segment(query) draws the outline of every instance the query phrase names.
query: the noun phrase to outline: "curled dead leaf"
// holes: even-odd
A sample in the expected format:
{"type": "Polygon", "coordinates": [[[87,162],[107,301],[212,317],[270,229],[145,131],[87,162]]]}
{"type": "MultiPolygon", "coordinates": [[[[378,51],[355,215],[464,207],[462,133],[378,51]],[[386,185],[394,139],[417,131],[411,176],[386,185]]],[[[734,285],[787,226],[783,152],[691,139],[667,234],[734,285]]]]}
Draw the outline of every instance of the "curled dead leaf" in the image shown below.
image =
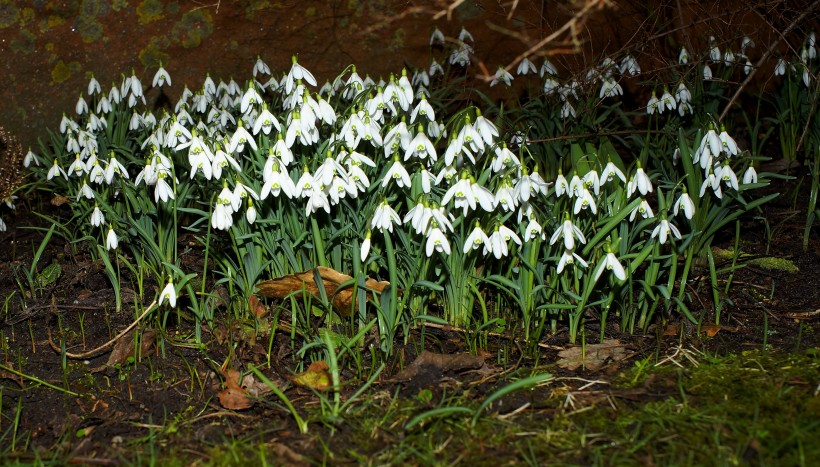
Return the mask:
{"type": "Polygon", "coordinates": [[[222,374],[225,379],[224,384],[225,388],[217,394],[221,405],[226,408],[232,410],[242,410],[247,409],[253,406],[253,401],[248,397],[248,393],[240,386],[240,372],[234,369],[221,369],[222,374]]]}
{"type": "Polygon", "coordinates": [[[61,206],[69,202],[69,198],[60,195],[56,195],[51,199],[50,203],[55,206],[61,206]]]}
{"type": "MultiPolygon", "coordinates": [[[[319,298],[319,289],[315,277],[314,269],[311,269],[300,273],[289,275],[266,281],[257,284],[258,293],[268,298],[283,299],[296,292],[304,290],[319,298]]],[[[345,318],[350,315],[353,298],[353,285],[340,290],[339,286],[349,281],[353,278],[331,268],[319,266],[316,270],[321,278],[327,297],[331,298],[334,310],[345,318]]],[[[366,288],[382,292],[390,283],[386,281],[378,281],[368,278],[365,282],[366,288]]]]}
{"type": "Polygon", "coordinates": [[[607,364],[619,362],[628,359],[636,354],[626,348],[618,339],[607,339],[603,343],[595,344],[587,344],[584,346],[576,346],[563,350],[558,353],[559,358],[558,365],[563,368],[572,371],[576,370],[582,366],[586,369],[592,371],[597,371],[607,364]]]}
{"type": "Polygon", "coordinates": [[[304,372],[290,377],[291,381],[300,386],[312,388],[319,391],[324,391],[331,387],[331,378],[328,371],[329,367],[325,361],[322,360],[311,363],[308,369],[304,372]]]}

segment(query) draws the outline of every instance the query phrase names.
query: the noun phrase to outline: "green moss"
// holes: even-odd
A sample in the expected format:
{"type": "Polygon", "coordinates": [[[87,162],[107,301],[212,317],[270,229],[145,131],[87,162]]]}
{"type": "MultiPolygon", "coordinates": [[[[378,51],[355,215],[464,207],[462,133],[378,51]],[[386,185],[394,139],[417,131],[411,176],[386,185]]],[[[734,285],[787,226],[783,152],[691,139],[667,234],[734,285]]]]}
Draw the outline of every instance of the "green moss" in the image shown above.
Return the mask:
{"type": "Polygon", "coordinates": [[[71,69],[64,61],[60,60],[52,69],[51,73],[52,83],[57,84],[67,81],[71,76],[71,69]]]}
{"type": "Polygon", "coordinates": [[[772,257],[763,257],[751,260],[748,264],[757,267],[771,271],[779,271],[791,273],[795,273],[799,272],[799,268],[795,265],[793,261],[784,258],[772,257]]]}
{"type": "Polygon", "coordinates": [[[20,30],[18,37],[11,41],[11,48],[13,52],[20,53],[29,53],[33,51],[36,39],[36,36],[28,30],[20,30]]]}
{"type": "Polygon", "coordinates": [[[168,39],[153,37],[149,44],[139,52],[138,56],[142,64],[147,68],[155,68],[159,67],[161,63],[167,64],[170,60],[170,56],[162,50],[168,46],[168,39]]]}
{"type": "Polygon", "coordinates": [[[305,13],[306,16],[315,16],[316,12],[316,8],[311,6],[311,7],[306,8],[305,13]]]}
{"type": "Polygon", "coordinates": [[[99,39],[103,36],[103,25],[93,17],[89,16],[80,16],[77,20],[77,30],[84,42],[91,43],[99,39]]]}
{"type": "Polygon", "coordinates": [[[14,1],[8,0],[0,0],[0,29],[4,29],[16,24],[18,21],[20,16],[20,12],[14,1]]]}
{"type": "Polygon", "coordinates": [[[137,6],[136,10],[138,15],[140,24],[147,24],[164,18],[163,11],[163,2],[156,0],[145,0],[137,6]]]}
{"type": "Polygon", "coordinates": [[[172,33],[174,38],[185,48],[193,48],[201,45],[202,40],[210,36],[213,31],[213,20],[211,14],[204,9],[190,11],[184,14],[180,20],[174,25],[172,33]]]}
{"type": "Polygon", "coordinates": [[[128,5],[129,5],[127,0],[113,0],[112,5],[112,9],[117,12],[119,12],[124,9],[128,7],[128,5]]]}

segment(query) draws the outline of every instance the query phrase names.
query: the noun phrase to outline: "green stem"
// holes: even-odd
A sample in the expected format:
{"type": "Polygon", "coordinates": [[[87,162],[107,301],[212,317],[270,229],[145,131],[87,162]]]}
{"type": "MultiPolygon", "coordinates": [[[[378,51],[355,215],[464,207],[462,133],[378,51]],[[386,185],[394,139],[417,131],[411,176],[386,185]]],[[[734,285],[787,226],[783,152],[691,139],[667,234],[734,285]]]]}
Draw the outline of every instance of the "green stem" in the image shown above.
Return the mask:
{"type": "Polygon", "coordinates": [[[316,258],[318,262],[318,266],[322,266],[327,267],[328,263],[325,255],[325,251],[324,244],[317,220],[315,216],[311,216],[311,227],[313,236],[314,246],[314,250],[316,254],[316,258]]]}

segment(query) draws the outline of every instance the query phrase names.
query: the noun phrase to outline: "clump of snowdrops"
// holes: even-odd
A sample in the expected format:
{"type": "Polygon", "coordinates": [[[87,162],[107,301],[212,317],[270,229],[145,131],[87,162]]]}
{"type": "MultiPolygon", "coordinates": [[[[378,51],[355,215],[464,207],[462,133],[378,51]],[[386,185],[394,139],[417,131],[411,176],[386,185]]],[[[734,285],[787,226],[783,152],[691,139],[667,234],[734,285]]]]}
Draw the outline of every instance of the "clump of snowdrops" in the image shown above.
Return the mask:
{"type": "MultiPolygon", "coordinates": [[[[457,44],[425,68],[373,80],[351,66],[323,87],[295,56],[287,72],[275,72],[259,57],[245,83],[206,78],[193,92],[186,85],[173,107],[153,112],[147,108],[143,83],[133,71],[106,91],[93,76],[72,113],[64,115],[57,132],[25,161],[49,189],[70,199],[73,232],[93,245],[91,251],[125,264],[138,276],[138,289],[147,301],[155,293],[164,310],[186,306],[200,323],[214,320],[211,278],[230,289],[236,316],[247,317],[249,300],[260,281],[325,265],[352,276],[356,295],[350,313],[333,314],[323,296],[327,325],[342,322],[359,331],[375,319],[382,353],[389,354],[397,337],[409,335],[409,327],[428,321],[463,327],[472,337],[490,331],[513,332],[533,344],[565,324],[573,343],[586,319],[617,317],[622,330],[645,329],[657,316],[677,314],[695,322],[702,310],[694,310],[686,286],[698,261],[707,257],[715,280],[711,243],[719,229],[775,196],[756,198],[753,189],[766,184],[766,174],[758,174],[750,157],[706,108],[712,66],[726,73],[744,73],[748,41],[729,59],[708,48],[699,60],[683,49],[669,82],[656,84],[646,108],[624,110],[619,103],[623,80],[638,79],[642,69],[632,55],[605,58],[581,79],[561,79],[553,62],[522,60],[514,71],[500,68],[490,86],[515,85],[521,81],[537,92],[529,102],[506,111],[484,98],[482,108],[469,102],[445,115],[440,97],[448,95],[449,80],[469,73],[473,38],[463,29],[457,44]],[[180,259],[188,233],[205,253],[203,270],[187,270],[180,259]],[[617,132],[571,137],[602,121],[608,130],[635,130],[627,139],[617,132]],[[381,293],[364,294],[366,276],[387,280],[392,284],[381,293]],[[155,291],[145,288],[144,277],[160,284],[155,291]]],[[[291,299],[294,323],[311,334],[310,315],[298,315],[301,299],[291,299]]],[[[172,87],[171,74],[161,65],[150,84],[154,88],[172,87]]],[[[723,297],[715,293],[713,306],[719,309],[723,297]]],[[[441,40],[437,29],[430,43],[441,40]]]]}

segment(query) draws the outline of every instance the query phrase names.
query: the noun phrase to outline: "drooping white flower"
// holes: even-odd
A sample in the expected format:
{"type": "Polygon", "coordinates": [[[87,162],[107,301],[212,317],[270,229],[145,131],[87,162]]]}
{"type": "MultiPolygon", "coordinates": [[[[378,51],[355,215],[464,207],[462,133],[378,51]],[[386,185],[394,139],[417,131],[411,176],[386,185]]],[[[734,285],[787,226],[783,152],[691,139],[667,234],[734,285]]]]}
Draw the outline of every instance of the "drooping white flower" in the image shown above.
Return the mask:
{"type": "Polygon", "coordinates": [[[595,201],[593,197],[589,191],[584,186],[579,192],[574,204],[574,208],[573,213],[577,215],[581,210],[589,209],[593,214],[597,214],[597,206],[595,201]]]}
{"type": "Polygon", "coordinates": [[[451,252],[451,248],[448,240],[442,231],[434,221],[433,226],[427,236],[426,247],[426,255],[431,258],[433,251],[435,251],[449,255],[451,252]]]}
{"type": "Polygon", "coordinates": [[[651,235],[651,238],[658,238],[661,244],[665,244],[668,236],[671,233],[676,239],[681,239],[681,235],[679,230],[673,224],[669,223],[665,216],[661,218],[660,223],[656,226],[651,235]]]}
{"type": "Polygon", "coordinates": [[[633,221],[639,213],[643,219],[646,219],[654,216],[653,210],[646,200],[642,198],[640,204],[634,208],[629,217],[629,221],[633,221]]]}
{"type": "Polygon", "coordinates": [[[594,278],[596,283],[605,269],[610,271],[614,274],[616,278],[622,281],[626,279],[626,271],[610,248],[611,247],[607,246],[607,252],[600,262],[595,271],[594,278]]]}
{"type": "Polygon", "coordinates": [[[687,49],[684,47],[682,47],[679,54],[679,64],[688,64],[689,59],[689,55],[687,49]]]}
{"type": "Polygon", "coordinates": [[[556,269],[556,274],[561,274],[567,265],[573,265],[576,261],[585,268],[589,267],[588,266],[587,262],[576,253],[573,250],[565,249],[560,259],[556,269]]]}
{"type": "Polygon", "coordinates": [[[717,169],[715,173],[716,177],[720,178],[728,187],[738,190],[739,186],[737,177],[727,160],[725,163],[717,169]]]}
{"type": "Polygon", "coordinates": [[[166,202],[170,199],[175,199],[173,188],[168,183],[165,179],[171,177],[171,174],[166,169],[162,168],[156,171],[155,194],[155,202],[159,202],[159,200],[166,202]]]}
{"type": "Polygon", "coordinates": [[[118,238],[112,227],[109,228],[106,238],[106,249],[108,250],[117,249],[118,245],[118,238]]]}
{"type": "Polygon", "coordinates": [[[252,76],[255,78],[258,74],[262,74],[271,75],[271,71],[268,65],[262,60],[261,56],[257,56],[257,59],[254,65],[252,72],[252,76]]]}
{"type": "Polygon", "coordinates": [[[582,244],[586,244],[586,240],[581,230],[573,224],[569,217],[568,212],[565,216],[565,220],[553,234],[550,239],[550,245],[555,244],[559,238],[563,238],[565,249],[569,250],[573,250],[575,246],[575,241],[576,237],[582,244]]]}
{"type": "Polygon", "coordinates": [[[83,115],[83,114],[88,112],[88,106],[82,94],[80,94],[76,105],[75,106],[75,110],[78,115],[83,115]]]}
{"type": "Polygon", "coordinates": [[[524,57],[519,64],[517,68],[517,75],[525,75],[529,73],[537,74],[536,66],[526,57],[524,57]]]}
{"type": "Polygon", "coordinates": [[[409,174],[397,156],[382,180],[381,186],[384,188],[392,181],[400,188],[409,187],[411,186],[411,179],[409,174]]]}
{"type": "Polygon", "coordinates": [[[515,232],[503,225],[497,226],[493,233],[489,237],[489,242],[485,244],[484,253],[485,255],[491,251],[497,260],[507,256],[509,251],[508,242],[511,240],[521,247],[522,242],[515,232]]]}
{"type": "Polygon", "coordinates": [[[419,124],[416,135],[410,142],[404,156],[404,160],[408,161],[411,157],[415,157],[421,160],[427,159],[428,155],[433,162],[437,161],[437,155],[435,147],[424,132],[423,126],[419,124]]]}
{"type": "Polygon", "coordinates": [[[511,83],[514,78],[503,66],[499,66],[491,81],[490,86],[491,87],[499,83],[499,82],[503,82],[507,87],[511,86],[511,83]]]}
{"type": "Polygon", "coordinates": [[[738,153],[738,148],[736,142],[726,131],[724,127],[722,130],[718,137],[721,143],[721,148],[727,155],[732,156],[736,156],[738,153]]]}
{"type": "Polygon", "coordinates": [[[712,70],[708,64],[704,64],[702,73],[704,81],[705,80],[711,80],[713,76],[712,70]]]}
{"type": "Polygon", "coordinates": [[[167,81],[168,86],[172,86],[172,82],[169,74],[164,68],[160,62],[160,66],[155,74],[152,81],[152,87],[160,87],[164,86],[167,81]]]}
{"type": "Polygon", "coordinates": [[[242,120],[239,120],[235,131],[231,138],[227,148],[227,152],[232,154],[242,152],[246,143],[255,151],[257,147],[256,143],[253,137],[244,127],[242,120]]]}
{"type": "Polygon", "coordinates": [[[445,41],[444,35],[438,27],[435,27],[433,32],[430,37],[429,41],[429,45],[440,44],[440,45],[444,45],[445,41]]]}
{"type": "Polygon", "coordinates": [[[565,194],[571,196],[571,192],[569,184],[564,175],[559,171],[556,179],[554,188],[556,197],[560,197],[565,194]]]}
{"type": "Polygon", "coordinates": [[[631,197],[636,190],[643,196],[653,191],[653,187],[651,181],[648,176],[639,163],[636,172],[633,178],[629,182],[627,186],[627,197],[631,197]]]}
{"type": "Polygon", "coordinates": [[[98,227],[105,223],[105,218],[102,212],[99,208],[95,202],[95,206],[90,219],[90,222],[93,226],[98,227]]]}
{"type": "Polygon", "coordinates": [[[175,286],[172,279],[169,277],[168,283],[163,289],[158,300],[158,306],[161,306],[166,300],[171,308],[176,308],[177,296],[175,286]]]}
{"type": "Polygon", "coordinates": [[[96,94],[102,94],[101,87],[99,81],[95,77],[92,72],[87,88],[87,92],[90,97],[96,94]]]}
{"type": "Polygon", "coordinates": [[[685,188],[675,203],[673,208],[674,210],[674,214],[677,216],[681,208],[683,209],[684,215],[687,219],[691,220],[694,214],[695,210],[694,204],[685,188]]]}
{"type": "Polygon", "coordinates": [[[657,97],[655,92],[653,89],[652,95],[649,100],[646,107],[646,112],[651,115],[657,111],[658,113],[662,113],[663,109],[663,106],[660,101],[657,97]]]}
{"type": "Polygon", "coordinates": [[[614,180],[616,175],[622,182],[622,183],[626,183],[626,178],[622,171],[610,160],[609,161],[601,172],[600,177],[601,184],[604,184],[614,180]]]}
{"type": "Polygon", "coordinates": [[[277,131],[281,132],[281,127],[279,122],[276,118],[270,111],[268,108],[267,103],[263,103],[262,112],[257,117],[254,123],[253,132],[254,135],[258,135],[260,130],[266,135],[270,134],[271,128],[276,128],[277,131]]]}
{"type": "Polygon", "coordinates": [[[758,176],[756,171],[753,166],[749,166],[744,173],[742,180],[743,184],[752,184],[758,182],[758,176]]]}
{"type": "Polygon", "coordinates": [[[371,229],[379,229],[382,233],[386,230],[392,233],[394,224],[401,225],[401,219],[393,208],[385,200],[375,210],[371,223],[371,229]]]}
{"type": "Polygon", "coordinates": [[[303,80],[313,86],[317,85],[316,81],[312,73],[302,66],[297,63],[297,58],[294,54],[292,57],[292,66],[285,79],[285,91],[289,96],[294,87],[295,80],[303,80]]]}
{"type": "Polygon", "coordinates": [[[668,88],[664,88],[664,92],[659,100],[658,107],[659,114],[663,112],[664,108],[671,111],[677,108],[677,102],[673,97],[668,90],[668,88]]]}
{"type": "Polygon", "coordinates": [[[480,226],[480,222],[476,221],[474,228],[468,236],[464,243],[463,247],[463,251],[466,255],[469,251],[477,249],[481,246],[485,246],[489,244],[489,238],[480,226]]]}

